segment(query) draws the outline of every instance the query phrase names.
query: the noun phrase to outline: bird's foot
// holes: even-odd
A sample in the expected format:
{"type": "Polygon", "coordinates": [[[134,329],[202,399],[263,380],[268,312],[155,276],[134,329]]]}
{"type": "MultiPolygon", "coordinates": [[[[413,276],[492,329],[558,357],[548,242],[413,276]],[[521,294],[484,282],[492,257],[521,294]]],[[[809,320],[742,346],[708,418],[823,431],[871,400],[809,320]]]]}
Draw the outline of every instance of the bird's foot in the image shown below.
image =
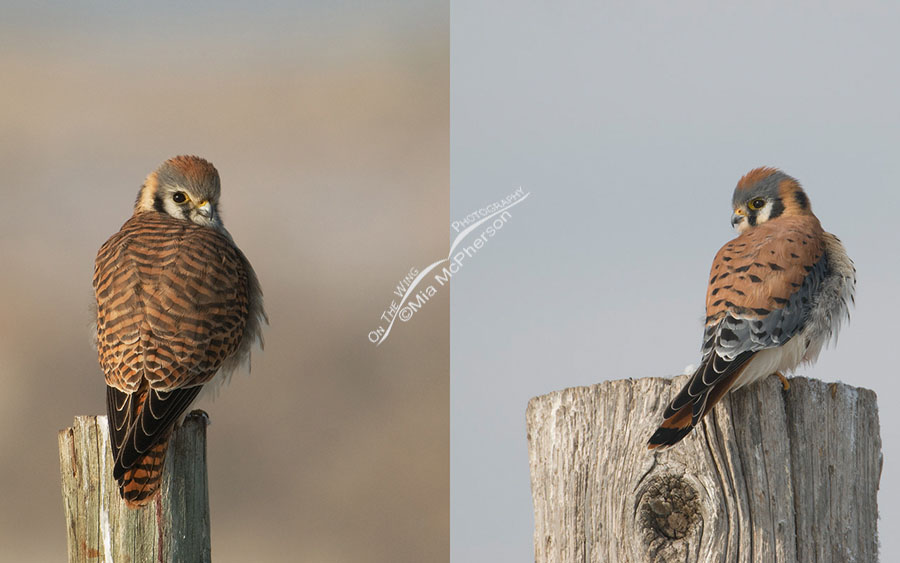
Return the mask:
{"type": "Polygon", "coordinates": [[[185,418],[202,418],[206,426],[211,426],[211,421],[209,415],[204,410],[200,409],[195,409],[186,415],[185,418]]]}
{"type": "Polygon", "coordinates": [[[775,375],[779,378],[782,384],[783,388],[784,391],[788,391],[790,388],[790,384],[787,378],[781,373],[776,371],[774,374],[775,375]]]}

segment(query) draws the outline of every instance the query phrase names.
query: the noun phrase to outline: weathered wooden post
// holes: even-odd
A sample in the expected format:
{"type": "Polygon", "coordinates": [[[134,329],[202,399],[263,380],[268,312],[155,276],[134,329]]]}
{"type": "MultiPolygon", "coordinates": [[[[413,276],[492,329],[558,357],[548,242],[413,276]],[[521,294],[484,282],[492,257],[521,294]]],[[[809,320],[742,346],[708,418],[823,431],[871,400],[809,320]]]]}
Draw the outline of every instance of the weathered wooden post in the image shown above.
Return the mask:
{"type": "Polygon", "coordinates": [[[588,387],[567,389],[532,399],[526,412],[535,521],[535,562],[568,562],[818,562],[877,561],[876,500],[882,464],[876,394],[870,390],[794,377],[787,392],[774,376],[728,395],[683,442],[665,451],[649,451],[645,443],[659,423],[666,404],[685,382],[686,375],[672,380],[657,378],[611,381],[588,387]]]}
{"type": "Polygon", "coordinates": [[[153,502],[140,509],[129,509],[119,495],[116,483],[112,476],[112,461],[106,416],[83,416],[75,418],[74,426],[59,432],[60,465],[63,497],[67,526],[69,563],[124,562],[210,562],[210,529],[206,459],[206,413],[195,411],[186,417],[182,426],[175,431],[166,455],[160,492],[153,502]]]}

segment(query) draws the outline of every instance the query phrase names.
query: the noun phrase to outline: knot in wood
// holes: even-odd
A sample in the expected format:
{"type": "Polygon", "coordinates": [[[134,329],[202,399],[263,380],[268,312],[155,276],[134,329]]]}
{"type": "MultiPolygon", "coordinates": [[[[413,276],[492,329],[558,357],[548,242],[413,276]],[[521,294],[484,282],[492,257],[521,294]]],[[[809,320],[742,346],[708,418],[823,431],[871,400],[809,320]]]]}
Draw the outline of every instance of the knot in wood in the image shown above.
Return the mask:
{"type": "Polygon", "coordinates": [[[641,496],[639,508],[640,522],[646,532],[671,540],[680,539],[686,536],[697,521],[700,514],[700,505],[697,492],[688,482],[678,475],[669,474],[654,477],[645,489],[641,496]]]}

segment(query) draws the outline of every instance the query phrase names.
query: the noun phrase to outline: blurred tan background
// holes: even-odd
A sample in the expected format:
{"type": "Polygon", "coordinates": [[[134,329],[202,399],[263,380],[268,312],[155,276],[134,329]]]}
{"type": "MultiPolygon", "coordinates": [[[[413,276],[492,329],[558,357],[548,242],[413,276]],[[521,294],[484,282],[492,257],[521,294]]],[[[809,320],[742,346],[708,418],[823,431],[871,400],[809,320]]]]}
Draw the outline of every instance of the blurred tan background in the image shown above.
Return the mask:
{"type": "Polygon", "coordinates": [[[104,384],[89,337],[92,266],[97,248],[127,219],[142,179],[168,157],[189,152],[212,160],[222,176],[224,222],[255,267],[262,284],[271,321],[264,354],[254,353],[252,376],[238,375],[218,399],[196,405],[210,412],[209,450],[213,561],[429,562],[449,560],[449,291],[439,293],[410,322],[396,326],[385,344],[376,349],[366,338],[391,300],[395,284],[414,266],[420,269],[446,252],[449,197],[449,9],[445,2],[344,3],[341,7],[273,2],[263,15],[234,2],[193,4],[188,12],[171,6],[144,13],[109,2],[83,7],[53,2],[4,6],[0,34],[0,255],[3,273],[0,277],[0,451],[0,561],[65,561],[65,532],[59,485],[56,436],[76,415],[104,413],[104,384]]]}

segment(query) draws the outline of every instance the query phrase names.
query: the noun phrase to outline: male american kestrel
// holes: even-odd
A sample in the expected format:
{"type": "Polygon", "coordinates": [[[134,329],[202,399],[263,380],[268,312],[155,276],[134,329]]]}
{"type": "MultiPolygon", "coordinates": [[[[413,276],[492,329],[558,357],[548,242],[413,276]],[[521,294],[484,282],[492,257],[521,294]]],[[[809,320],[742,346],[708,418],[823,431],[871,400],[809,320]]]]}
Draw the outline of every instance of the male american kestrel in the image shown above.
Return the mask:
{"type": "Polygon", "coordinates": [[[779,375],[804,363],[814,362],[824,344],[836,337],[842,321],[849,318],[848,308],[854,297],[856,278],[855,269],[838,237],[824,231],[811,209],[808,197],[795,179],[774,168],[763,167],[751,171],[739,181],[733,195],[732,224],[740,234],[721,248],[713,261],[706,300],[706,317],[701,364],[664,412],[664,421],[648,442],[649,448],[673,445],[685,437],[727,392],[773,374],[779,375]]]}
{"type": "Polygon", "coordinates": [[[266,320],[260,287],[252,267],[223,225],[218,210],[220,182],[218,173],[211,163],[194,156],[179,156],[168,160],[148,176],[138,195],[132,217],[100,249],[96,258],[93,279],[97,308],[97,346],[107,385],[107,409],[115,476],[122,496],[131,508],[147,504],[159,487],[164,457],[173,427],[206,383],[221,384],[249,355],[253,342],[262,344],[261,325],[266,320]]]}

